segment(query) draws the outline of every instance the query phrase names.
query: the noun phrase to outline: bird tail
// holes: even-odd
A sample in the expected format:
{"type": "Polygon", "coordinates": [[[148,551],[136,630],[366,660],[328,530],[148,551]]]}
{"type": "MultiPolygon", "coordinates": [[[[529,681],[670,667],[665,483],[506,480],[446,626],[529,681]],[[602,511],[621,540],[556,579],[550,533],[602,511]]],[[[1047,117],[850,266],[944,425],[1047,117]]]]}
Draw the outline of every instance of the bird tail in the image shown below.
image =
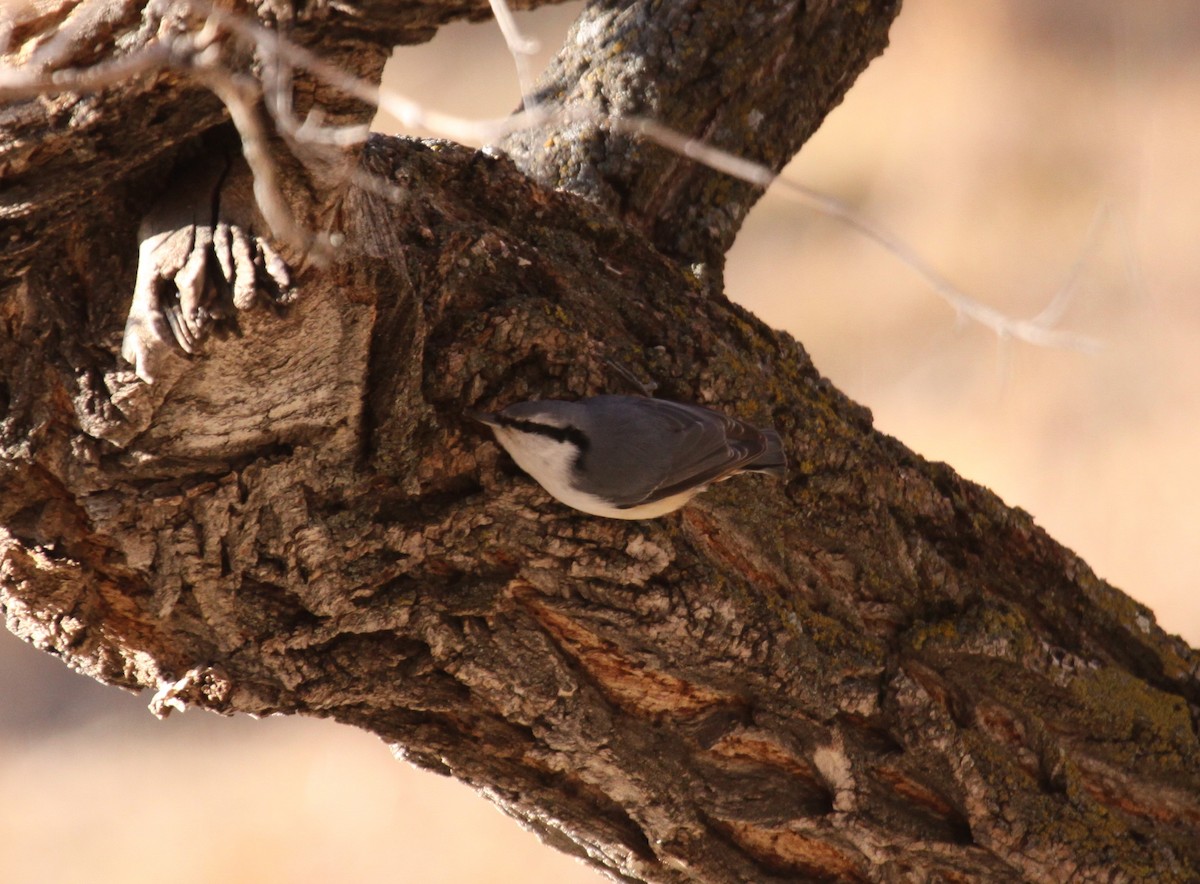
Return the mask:
{"type": "Polygon", "coordinates": [[[779,434],[773,428],[760,430],[766,441],[766,447],[761,455],[746,465],[742,469],[746,471],[765,473],[782,479],[786,477],[787,461],[779,434]]]}

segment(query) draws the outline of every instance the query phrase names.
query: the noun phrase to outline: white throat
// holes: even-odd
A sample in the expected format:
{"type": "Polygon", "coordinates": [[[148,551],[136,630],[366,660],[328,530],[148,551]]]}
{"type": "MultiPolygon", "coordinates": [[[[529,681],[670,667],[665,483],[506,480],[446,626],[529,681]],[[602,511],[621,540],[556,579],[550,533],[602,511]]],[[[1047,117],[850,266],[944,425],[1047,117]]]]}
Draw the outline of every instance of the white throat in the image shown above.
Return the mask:
{"type": "Polygon", "coordinates": [[[578,450],[574,444],[539,434],[521,432],[507,427],[496,425],[492,428],[497,439],[521,469],[527,473],[555,498],[571,507],[597,515],[610,515],[614,512],[621,512],[594,495],[575,489],[572,484],[571,477],[578,450]]]}
{"type": "Polygon", "coordinates": [[[518,466],[533,478],[552,496],[568,506],[591,515],[628,520],[654,518],[679,508],[704,488],[697,487],[649,504],[627,508],[619,508],[597,496],[573,487],[572,476],[578,449],[574,444],[535,433],[525,433],[500,425],[492,425],[495,437],[508,452],[518,466]]]}

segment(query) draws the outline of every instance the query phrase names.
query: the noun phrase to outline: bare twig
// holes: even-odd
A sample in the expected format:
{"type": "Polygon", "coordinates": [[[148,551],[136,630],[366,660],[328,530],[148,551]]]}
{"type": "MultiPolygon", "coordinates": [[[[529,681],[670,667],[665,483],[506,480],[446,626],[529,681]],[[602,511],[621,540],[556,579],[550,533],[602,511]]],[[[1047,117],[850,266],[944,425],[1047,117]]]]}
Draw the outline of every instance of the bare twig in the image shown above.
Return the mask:
{"type": "Polygon", "coordinates": [[[514,63],[521,92],[523,108],[533,110],[536,106],[536,99],[533,88],[533,78],[529,63],[531,57],[540,49],[537,41],[525,37],[520,30],[506,0],[489,0],[493,15],[501,32],[514,63]]]}
{"type": "Polygon", "coordinates": [[[1072,349],[1084,352],[1095,352],[1101,348],[1100,342],[1093,338],[1075,333],[1055,330],[1053,326],[1058,314],[1044,311],[1032,320],[1015,319],[965,293],[932,268],[917,252],[890,231],[866,219],[835,198],[818,192],[793,181],[780,178],[780,185],[784,192],[844,224],[882,247],[918,274],[939,298],[952,307],[957,315],[975,322],[991,330],[1002,339],[1012,339],[1038,346],[1072,349]]]}
{"type": "Polygon", "coordinates": [[[1086,264],[1096,251],[1102,231],[1110,218],[1110,209],[1106,203],[1097,207],[1085,237],[1084,244],[1079,250],[1075,261],[1069,270],[1063,284],[1046,305],[1030,322],[1047,327],[1056,326],[1062,319],[1077,293],[1079,282],[1086,264]]]}
{"type": "Polygon", "coordinates": [[[325,125],[320,109],[311,109],[301,124],[293,114],[293,66],[274,52],[263,52],[263,87],[264,100],[280,134],[300,144],[340,148],[346,148],[364,142],[369,135],[370,125],[331,126],[325,125]]]}
{"type": "Polygon", "coordinates": [[[325,61],[311,51],[288,40],[274,32],[214,7],[213,15],[232,31],[253,42],[261,51],[305,70],[334,88],[396,117],[406,128],[424,130],[435,136],[461,141],[492,141],[512,132],[556,122],[555,118],[540,110],[528,109],[508,117],[491,120],[474,120],[430,110],[419,103],[391,90],[383,90],[377,85],[361,79],[325,61]]]}
{"type": "MultiPolygon", "coordinates": [[[[169,65],[179,53],[178,38],[151,41],[141,49],[128,55],[87,67],[45,72],[26,67],[0,66],[0,101],[18,101],[42,95],[66,92],[93,93],[147,74],[156,73],[169,65]]],[[[190,49],[191,41],[187,39],[186,44],[190,49]]]]}
{"type": "Polygon", "coordinates": [[[613,130],[625,134],[642,136],[665,148],[714,170],[765,189],[777,179],[777,174],[766,166],[743,158],[667,127],[652,119],[634,116],[609,118],[605,120],[613,130]]]}
{"type": "Polygon", "coordinates": [[[51,92],[92,92],[168,66],[189,70],[223,101],[239,133],[246,158],[253,172],[255,194],[266,221],[278,237],[293,243],[307,242],[283,200],[274,166],[266,149],[266,134],[256,111],[259,93],[257,84],[224,70],[213,54],[202,54],[216,24],[252,43],[275,76],[263,98],[280,132],[302,143],[345,147],[366,139],[364,127],[326,127],[315,111],[298,126],[291,110],[291,68],[301,68],[343,93],[390,113],[407,129],[422,129],[434,135],[460,141],[492,142],[514,132],[534,128],[589,123],[646,139],[712,169],[764,189],[774,183],[786,196],[836,219],[889,252],[916,273],[959,316],[982,325],[1004,340],[1019,340],[1033,345],[1093,351],[1100,345],[1092,338],[1054,328],[1073,292],[1077,268],[1068,283],[1033,320],[1015,319],[965,293],[932,268],[918,253],[892,232],[862,216],[838,199],[778,176],[769,168],[676,131],[650,118],[614,117],[585,109],[562,110],[531,105],[528,71],[521,68],[534,46],[520,34],[505,0],[491,0],[493,11],[518,70],[526,105],[522,111],[502,119],[474,120],[430,110],[402,95],[357,78],[271,30],[201,0],[192,0],[191,8],[208,13],[209,22],[201,36],[157,41],[126,57],[87,68],[41,73],[0,66],[0,99],[13,100],[51,92]]]}
{"type": "Polygon", "coordinates": [[[233,75],[218,64],[201,64],[195,70],[196,78],[213,92],[224,104],[239,135],[244,156],[253,176],[253,190],[257,204],[273,235],[292,246],[302,249],[308,245],[311,238],[296,222],[291,210],[282,194],[275,165],[267,146],[267,135],[257,111],[259,93],[258,81],[246,76],[233,75]]]}
{"type": "MultiPolygon", "coordinates": [[[[304,247],[310,238],[298,225],[282,196],[276,171],[266,146],[267,136],[256,110],[259,94],[257,80],[228,72],[219,56],[216,32],[211,19],[200,31],[156,40],[130,55],[84,68],[76,68],[43,73],[28,67],[0,66],[0,100],[18,100],[44,94],[65,92],[92,93],[169,67],[190,73],[220,99],[228,111],[241,140],[244,155],[253,173],[255,198],[274,236],[297,247],[304,247]]],[[[67,50],[61,45],[56,45],[54,55],[57,59],[67,50]]]]}
{"type": "MultiPolygon", "coordinates": [[[[663,147],[718,171],[764,189],[773,184],[787,196],[845,224],[866,238],[876,243],[917,273],[937,296],[953,308],[956,314],[984,326],[1003,339],[1014,339],[1033,345],[1095,352],[1101,345],[1091,337],[1052,328],[1062,312],[1044,310],[1031,320],[1014,319],[966,294],[935,270],[914,250],[901,239],[880,225],[870,221],[838,199],[777,175],[769,168],[680,133],[650,119],[634,117],[611,117],[604,121],[615,131],[643,136],[663,147]]],[[[1051,302],[1070,297],[1072,287],[1055,295],[1051,302]]]]}

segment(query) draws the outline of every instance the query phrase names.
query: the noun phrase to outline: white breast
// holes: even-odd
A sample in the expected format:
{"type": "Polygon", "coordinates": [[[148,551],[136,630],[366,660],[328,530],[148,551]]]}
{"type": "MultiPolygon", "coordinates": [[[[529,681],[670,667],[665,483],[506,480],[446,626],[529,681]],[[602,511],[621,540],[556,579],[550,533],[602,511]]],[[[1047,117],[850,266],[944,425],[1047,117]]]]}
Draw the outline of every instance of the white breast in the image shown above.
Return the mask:
{"type": "Polygon", "coordinates": [[[539,434],[519,433],[506,427],[493,425],[492,429],[497,439],[509,453],[518,466],[532,477],[553,497],[576,510],[603,517],[632,520],[658,517],[679,508],[704,488],[697,487],[643,506],[628,508],[619,508],[592,494],[574,488],[570,480],[572,467],[578,450],[572,444],[539,434]]]}

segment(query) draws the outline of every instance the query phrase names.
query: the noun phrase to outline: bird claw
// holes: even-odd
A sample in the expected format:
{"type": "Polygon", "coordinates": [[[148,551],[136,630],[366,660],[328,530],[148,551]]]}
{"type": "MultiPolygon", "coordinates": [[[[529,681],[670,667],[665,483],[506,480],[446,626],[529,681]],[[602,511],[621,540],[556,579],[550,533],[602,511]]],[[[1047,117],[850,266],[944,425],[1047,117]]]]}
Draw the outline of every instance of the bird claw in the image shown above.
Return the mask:
{"type": "Polygon", "coordinates": [[[281,307],[292,299],[292,286],[288,266],[273,247],[254,231],[252,223],[229,217],[222,210],[228,201],[235,212],[246,204],[234,194],[229,201],[222,199],[227,189],[239,186],[233,173],[210,162],[200,173],[184,177],[147,216],[142,226],[137,280],[120,352],[142,381],[153,384],[171,362],[197,354],[207,336],[223,320],[232,319],[237,312],[251,309],[261,300],[281,307]]]}

